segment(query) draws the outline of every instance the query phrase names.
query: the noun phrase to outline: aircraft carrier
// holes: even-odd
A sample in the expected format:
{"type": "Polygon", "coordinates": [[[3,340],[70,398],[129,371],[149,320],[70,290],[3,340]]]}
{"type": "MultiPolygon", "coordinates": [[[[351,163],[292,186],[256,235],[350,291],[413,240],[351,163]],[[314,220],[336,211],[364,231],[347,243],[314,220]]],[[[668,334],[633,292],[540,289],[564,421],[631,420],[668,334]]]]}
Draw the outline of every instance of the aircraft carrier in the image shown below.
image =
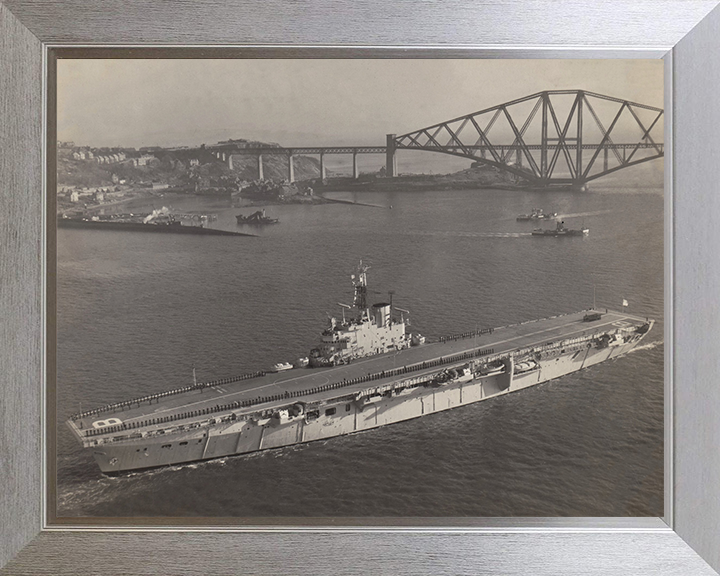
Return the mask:
{"type": "Polygon", "coordinates": [[[515,324],[428,339],[409,330],[405,311],[389,303],[367,304],[367,268],[362,266],[352,278],[356,293],[352,307],[344,304],[342,319],[331,318],[318,347],[292,365],[282,362],[267,370],[201,383],[101,407],[71,416],[66,422],[83,446],[92,453],[102,472],[108,474],[224,457],[349,434],[427,415],[514,392],[620,356],[632,350],[651,329],[655,321],[618,311],[588,310],[515,324]]]}

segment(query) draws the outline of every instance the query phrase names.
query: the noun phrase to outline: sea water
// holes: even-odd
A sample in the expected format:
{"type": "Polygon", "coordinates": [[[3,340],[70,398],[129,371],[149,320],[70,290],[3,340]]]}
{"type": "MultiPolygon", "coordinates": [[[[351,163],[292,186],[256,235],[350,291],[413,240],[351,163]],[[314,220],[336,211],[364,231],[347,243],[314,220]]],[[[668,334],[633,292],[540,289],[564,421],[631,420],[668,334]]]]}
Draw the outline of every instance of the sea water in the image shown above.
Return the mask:
{"type": "Polygon", "coordinates": [[[236,225],[235,215],[259,208],[232,208],[229,200],[191,197],[154,200],[154,208],[167,201],[177,210],[217,213],[216,228],[254,232],[258,237],[225,237],[59,229],[57,247],[57,516],[289,517],[366,516],[660,516],[663,512],[663,202],[662,190],[612,188],[592,188],[587,193],[478,190],[335,193],[334,197],[372,205],[331,204],[266,206],[268,216],[281,219],[279,225],[257,228],[236,225]],[[360,260],[369,265],[369,301],[387,301],[392,289],[394,305],[410,311],[411,328],[429,337],[515,323],[592,307],[620,308],[624,298],[631,313],[658,321],[641,346],[629,355],[508,396],[358,434],[248,455],[108,477],[102,475],[89,452],[83,450],[64,423],[70,413],[191,384],[194,368],[199,381],[242,374],[308,355],[331,315],[342,315],[338,302],[352,304],[351,276],[360,260]],[[589,227],[588,237],[532,237],[533,227],[554,227],[554,222],[516,222],[516,216],[534,208],[559,213],[569,228],[589,227]]]}

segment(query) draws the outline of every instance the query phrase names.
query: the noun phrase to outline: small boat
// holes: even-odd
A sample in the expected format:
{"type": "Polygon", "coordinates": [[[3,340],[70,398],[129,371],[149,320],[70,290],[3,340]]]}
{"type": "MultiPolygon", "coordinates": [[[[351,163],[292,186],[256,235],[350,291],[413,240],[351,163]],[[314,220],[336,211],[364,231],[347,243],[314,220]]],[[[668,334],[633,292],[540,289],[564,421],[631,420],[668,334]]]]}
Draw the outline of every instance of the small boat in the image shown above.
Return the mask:
{"type": "Polygon", "coordinates": [[[295,367],[300,368],[305,368],[309,366],[309,358],[307,357],[300,357],[295,363],[295,367]]]}
{"type": "Polygon", "coordinates": [[[237,224],[263,225],[266,224],[274,224],[279,223],[279,219],[274,219],[266,216],[265,209],[261,209],[248,216],[242,215],[243,214],[236,215],[237,224]]]}
{"type": "Polygon", "coordinates": [[[537,236],[549,236],[553,237],[568,236],[585,236],[589,234],[589,229],[584,227],[580,229],[569,229],[565,228],[563,220],[562,222],[558,222],[555,229],[537,229],[533,230],[532,235],[537,236]]]}
{"type": "Polygon", "coordinates": [[[516,219],[518,221],[525,221],[546,220],[550,220],[555,218],[559,215],[555,212],[551,213],[546,213],[541,209],[533,209],[530,214],[519,215],[516,219]]]}
{"type": "Polygon", "coordinates": [[[289,370],[293,368],[292,364],[285,362],[286,363],[281,362],[274,365],[273,365],[270,371],[273,372],[279,372],[289,370]]]}

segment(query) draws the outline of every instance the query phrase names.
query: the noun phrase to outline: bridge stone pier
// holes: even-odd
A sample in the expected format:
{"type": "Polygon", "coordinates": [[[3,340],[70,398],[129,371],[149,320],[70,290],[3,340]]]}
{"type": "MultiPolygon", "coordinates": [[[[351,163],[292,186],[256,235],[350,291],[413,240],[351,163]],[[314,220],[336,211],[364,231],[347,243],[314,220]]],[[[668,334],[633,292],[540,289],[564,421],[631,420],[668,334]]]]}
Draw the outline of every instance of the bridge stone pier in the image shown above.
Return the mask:
{"type": "Polygon", "coordinates": [[[353,178],[358,180],[359,176],[359,171],[357,155],[357,150],[353,150],[353,178]]]}
{"type": "Polygon", "coordinates": [[[396,151],[396,134],[386,134],[386,177],[391,178],[397,176],[396,151]]]}
{"type": "Polygon", "coordinates": [[[260,154],[257,157],[257,161],[258,179],[260,180],[264,180],[263,160],[263,156],[264,155],[260,154]]]}
{"type": "Polygon", "coordinates": [[[320,174],[321,180],[325,180],[326,178],[326,170],[324,162],[324,152],[320,151],[319,157],[320,165],[320,174]]]}
{"type": "Polygon", "coordinates": [[[291,184],[295,181],[294,170],[294,160],[293,162],[294,155],[292,151],[289,151],[288,156],[288,180],[291,184]]]}

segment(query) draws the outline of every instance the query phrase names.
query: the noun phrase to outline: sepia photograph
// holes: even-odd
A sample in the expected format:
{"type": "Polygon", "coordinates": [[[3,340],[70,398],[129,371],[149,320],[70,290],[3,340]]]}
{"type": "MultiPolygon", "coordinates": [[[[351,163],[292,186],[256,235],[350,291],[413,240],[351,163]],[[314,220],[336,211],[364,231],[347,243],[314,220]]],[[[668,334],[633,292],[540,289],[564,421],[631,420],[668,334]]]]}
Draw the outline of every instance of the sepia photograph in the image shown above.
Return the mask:
{"type": "Polygon", "coordinates": [[[56,373],[47,375],[56,401],[54,515],[58,520],[133,524],[145,519],[285,520],[298,525],[311,518],[655,517],[664,514],[664,331],[663,62],[658,60],[61,58],[57,61],[55,131],[57,140],[48,203],[54,211],[56,373]]]}

